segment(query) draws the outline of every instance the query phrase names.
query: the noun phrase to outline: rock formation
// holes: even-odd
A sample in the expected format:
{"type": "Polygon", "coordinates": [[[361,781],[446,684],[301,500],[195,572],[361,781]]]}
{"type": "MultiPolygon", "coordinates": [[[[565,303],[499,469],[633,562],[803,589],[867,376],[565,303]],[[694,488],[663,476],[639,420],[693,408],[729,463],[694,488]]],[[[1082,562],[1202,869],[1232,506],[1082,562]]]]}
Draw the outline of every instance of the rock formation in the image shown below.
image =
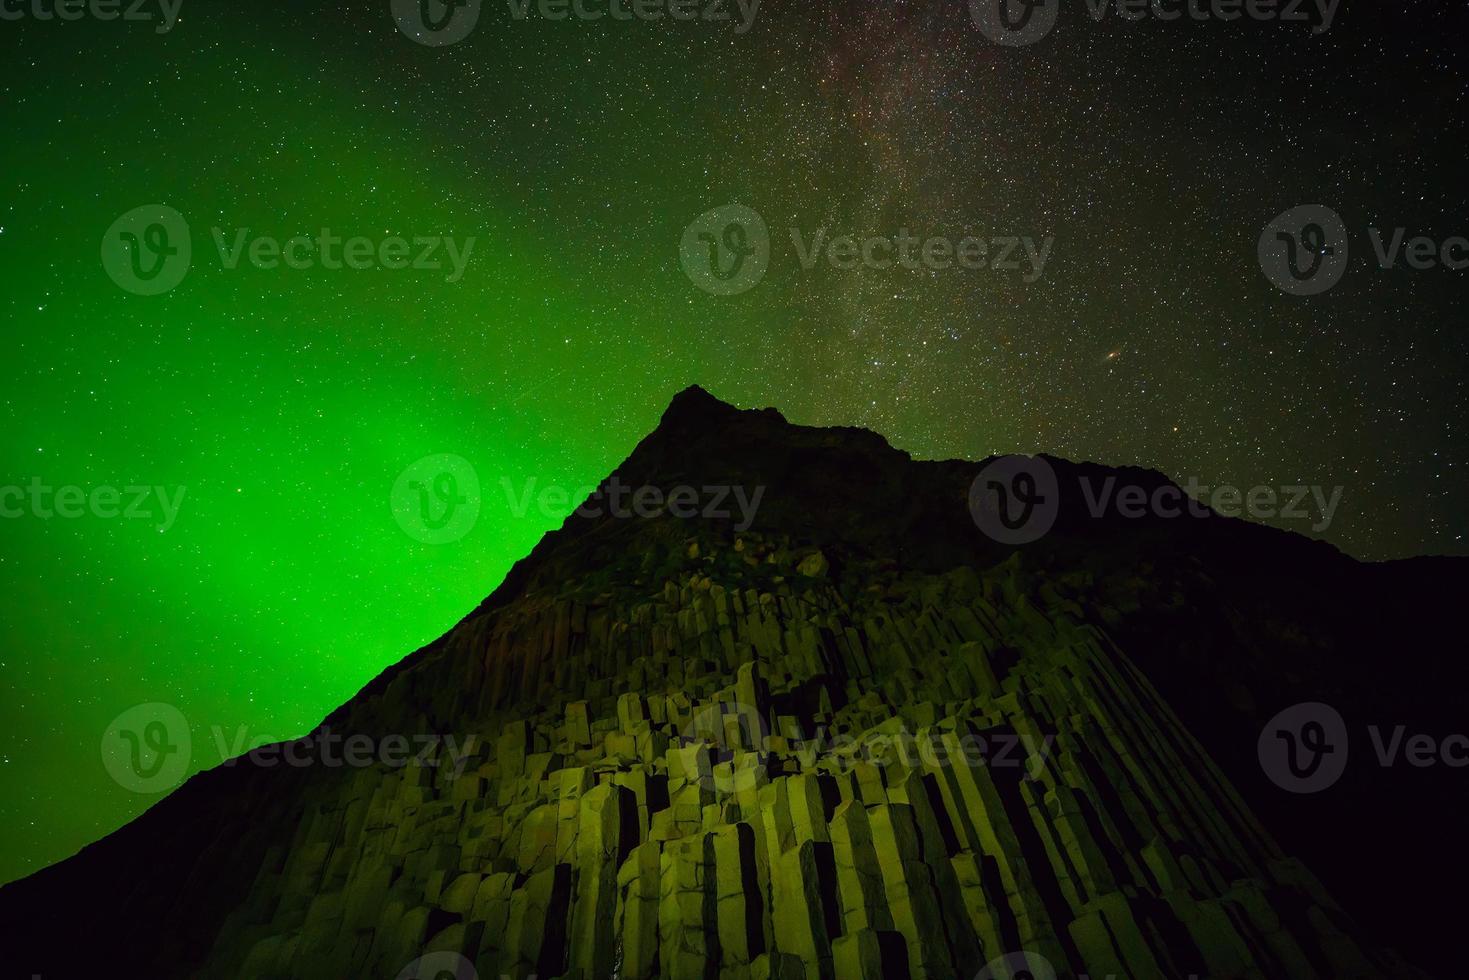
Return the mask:
{"type": "MultiPolygon", "coordinates": [[[[691,389],[617,473],[627,484],[766,487],[757,522],[741,533],[719,519],[572,517],[517,566],[496,593],[445,636],[391,668],[294,747],[315,764],[285,767],[260,753],[196,778],[137,822],[71,860],[0,892],[6,962],[51,978],[110,968],[125,975],[285,978],[458,977],[782,980],[1108,975],[1120,977],[1359,977],[1413,974],[1390,946],[1418,940],[1391,923],[1363,931],[1363,900],[1343,906],[1312,870],[1348,867],[1347,855],[1318,851],[1307,864],[1275,837],[1277,821],[1299,842],[1306,819],[1264,820],[1241,791],[1275,803],[1245,762],[1260,720],[1325,657],[1337,658],[1338,683],[1358,691],[1339,624],[1298,639],[1287,621],[1215,631],[1215,618],[1251,611],[1234,587],[1213,582],[1258,548],[1319,582],[1369,574],[1324,546],[1215,517],[1179,527],[1099,519],[1065,508],[1054,535],[1028,548],[1005,548],[977,534],[964,500],[977,463],[915,463],[868,432],[795,428],[772,412],[738,412],[691,389]],[[46,946],[62,934],[95,951],[78,956],[46,946]],[[411,759],[389,743],[439,737],[411,759]],[[353,740],[369,763],[340,763],[353,740]],[[1297,645],[1315,650],[1282,665],[1297,645]]],[[[1164,478],[1140,471],[1109,471],[1151,487],[1164,478]]],[[[1316,599],[1302,595],[1295,611],[1314,623],[1316,599]]]]}

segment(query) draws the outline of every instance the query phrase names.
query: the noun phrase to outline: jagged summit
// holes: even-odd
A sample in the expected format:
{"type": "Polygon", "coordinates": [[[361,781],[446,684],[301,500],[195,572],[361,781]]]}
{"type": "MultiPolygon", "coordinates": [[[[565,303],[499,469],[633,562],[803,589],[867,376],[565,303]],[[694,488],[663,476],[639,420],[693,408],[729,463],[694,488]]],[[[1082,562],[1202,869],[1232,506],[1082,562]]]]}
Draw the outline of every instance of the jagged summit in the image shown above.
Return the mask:
{"type": "MultiPolygon", "coordinates": [[[[1177,519],[1119,516],[1115,503],[1129,487],[1150,498],[1162,488],[1183,492],[1158,471],[1077,463],[1044,454],[1036,458],[1057,475],[1058,505],[1053,529],[1021,546],[994,539],[977,526],[969,505],[974,480],[995,459],[919,461],[870,430],[850,427],[809,427],[788,422],[775,408],[737,409],[695,384],[675,394],[657,426],[604,481],[628,487],[653,486],[665,493],[679,486],[741,488],[748,497],[762,494],[746,530],[790,535],[800,546],[854,554],[885,555],[916,567],[937,571],[965,563],[989,565],[1020,549],[1035,555],[1034,561],[1076,560],[1097,541],[1125,539],[1169,549],[1208,548],[1219,552],[1218,559],[1237,563],[1258,547],[1296,549],[1314,561],[1344,560],[1331,546],[1225,518],[1200,520],[1186,512],[1177,519]],[[1102,495],[1106,506],[1098,513],[1092,494],[1102,495]]],[[[478,611],[487,611],[508,595],[564,577],[564,562],[580,562],[585,546],[598,547],[598,561],[616,561],[648,548],[651,541],[686,537],[732,545],[736,520],[709,520],[701,513],[684,520],[622,521],[592,504],[590,517],[579,509],[537,546],[478,611]]]]}
{"type": "Polygon", "coordinates": [[[704,419],[719,418],[739,410],[732,405],[720,400],[700,385],[693,384],[674,395],[662,416],[660,426],[681,426],[704,419]]]}
{"type": "Polygon", "coordinates": [[[801,426],[789,422],[777,408],[741,409],[720,399],[698,384],[694,384],[675,394],[649,439],[672,439],[685,438],[697,441],[700,437],[719,433],[731,426],[746,428],[752,433],[763,433],[768,437],[778,434],[780,438],[799,438],[800,431],[812,434],[821,441],[846,439],[874,450],[886,449],[905,459],[911,458],[907,453],[894,449],[882,435],[867,429],[852,427],[819,427],[801,426]]]}
{"type": "Polygon", "coordinates": [[[1007,544],[982,530],[970,505],[975,481],[994,461],[916,461],[867,430],[794,426],[773,409],[737,410],[696,386],[685,389],[600,489],[655,488],[663,510],[620,515],[604,495],[551,531],[453,631],[383,672],[299,745],[339,736],[453,735],[479,744],[451,766],[267,766],[250,757],[195,777],[135,822],[65,862],[0,891],[0,954],[23,974],[287,977],[399,976],[423,954],[461,956],[485,977],[839,978],[972,976],[985,962],[1025,949],[1067,975],[1380,976],[1406,971],[1388,946],[1421,963],[1452,962],[1453,908],[1437,921],[1401,899],[1429,863],[1447,876],[1469,872],[1456,824],[1467,794],[1453,772],[1351,770],[1328,795],[1296,798],[1268,781],[1255,754],[1262,725],[1284,705],[1327,700],[1348,717],[1401,718],[1450,731],[1469,670],[1434,653],[1456,630],[1452,600],[1469,582],[1464,561],[1365,566],[1298,536],[1216,516],[1132,517],[1090,505],[1087,488],[1103,481],[1149,494],[1173,486],[1161,474],[1040,458],[1057,478],[1055,523],[1035,540],[1007,544]],[[1022,744],[1020,768],[937,760],[926,751],[975,739],[1022,744]],[[671,509],[681,486],[702,506],[716,493],[760,503],[741,515],[671,509]],[[1393,846],[1361,847],[1360,824],[1393,846]],[[90,940],[58,966],[53,951],[90,940]]]}

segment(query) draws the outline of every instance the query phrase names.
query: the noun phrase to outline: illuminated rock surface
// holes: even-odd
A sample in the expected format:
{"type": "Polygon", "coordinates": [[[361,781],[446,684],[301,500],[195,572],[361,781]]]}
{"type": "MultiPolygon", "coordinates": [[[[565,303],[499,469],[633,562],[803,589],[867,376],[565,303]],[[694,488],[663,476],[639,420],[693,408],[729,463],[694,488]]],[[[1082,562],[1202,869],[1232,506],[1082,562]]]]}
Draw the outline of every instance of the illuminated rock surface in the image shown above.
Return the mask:
{"type": "MultiPolygon", "coordinates": [[[[1065,976],[1351,977],[1407,974],[1383,938],[1403,941],[1391,924],[1367,936],[1235,787],[1233,777],[1282,814],[1296,814],[1246,766],[1260,724],[1329,659],[1344,690],[1362,670],[1336,622],[1300,639],[1292,622],[1251,621],[1246,600],[1213,582],[1260,548],[1318,579],[1368,574],[1327,547],[1222,519],[1125,522],[1064,509],[1053,535],[1016,553],[978,535],[965,499],[977,463],[914,463],[868,432],[793,428],[772,412],[739,412],[691,389],[618,472],[629,484],[765,487],[758,519],[743,533],[721,519],[573,517],[514,570],[496,593],[447,635],[389,670],[323,724],[335,736],[447,735],[423,765],[263,767],[248,760],[198,777],[132,825],[74,859],[0,892],[9,962],[29,966],[48,927],[31,921],[85,884],[107,898],[72,934],[125,974],[392,979],[425,953],[459,953],[485,978],[972,978],[990,961],[1023,951],[1065,976]],[[1194,738],[1189,710],[1232,768],[1194,738]]],[[[86,972],[64,957],[35,968],[47,976],[86,972]]],[[[1311,621],[1317,600],[1297,594],[1289,607],[1311,621]]],[[[1158,474],[1094,469],[1154,487],[1158,474]]],[[[1312,811],[1281,820],[1303,841],[1312,811]]],[[[1348,862],[1325,837],[1316,856],[1348,862]]],[[[1371,883],[1390,872],[1363,864],[1371,883]]]]}

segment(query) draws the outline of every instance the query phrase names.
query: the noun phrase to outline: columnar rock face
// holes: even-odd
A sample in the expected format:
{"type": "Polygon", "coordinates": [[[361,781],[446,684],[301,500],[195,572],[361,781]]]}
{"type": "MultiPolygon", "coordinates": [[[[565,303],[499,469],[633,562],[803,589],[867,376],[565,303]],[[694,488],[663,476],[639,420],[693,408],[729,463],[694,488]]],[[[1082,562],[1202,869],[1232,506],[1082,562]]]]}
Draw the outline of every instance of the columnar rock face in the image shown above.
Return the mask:
{"type": "Polygon", "coordinates": [[[470,754],[421,767],[362,769],[308,797],[298,826],[262,864],[246,899],[223,925],[202,972],[263,977],[393,976],[419,955],[448,951],[465,957],[482,977],[804,978],[973,976],[989,960],[1023,950],[1067,975],[1367,977],[1381,968],[1349,940],[1341,911],[1303,867],[1284,856],[1126,654],[1060,593],[1043,606],[968,568],[937,575],[876,574],[865,594],[844,597],[789,543],[747,533],[733,542],[737,562],[773,574],[766,590],[692,570],[651,585],[592,596],[528,596],[460,626],[434,656],[390,683],[372,713],[392,715],[438,697],[454,703],[470,754]]]}
{"type": "MultiPolygon", "coordinates": [[[[965,502],[975,463],[915,463],[868,432],[795,428],[772,412],[739,412],[697,391],[685,394],[615,475],[629,486],[739,488],[764,502],[746,527],[721,518],[574,516],[542,542],[489,599],[444,637],[389,669],[293,748],[310,766],[270,765],[257,754],[196,777],[137,821],[69,861],[0,891],[0,954],[22,974],[302,978],[805,980],[1051,977],[1355,977],[1412,974],[1331,896],[1345,887],[1387,922],[1397,901],[1372,902],[1400,865],[1329,823],[1295,822],[1260,789],[1253,753],[1261,718],[1319,674],[1386,703],[1394,694],[1376,682],[1377,616],[1352,619],[1355,607],[1408,610],[1396,579],[1297,538],[1229,521],[1110,523],[1064,501],[1052,536],[1028,548],[1003,547],[979,535],[965,502]],[[1334,877],[1328,890],[1291,853],[1320,837],[1334,877]]],[[[1400,810],[1372,785],[1353,791],[1352,807],[1385,822],[1400,810]]],[[[1160,475],[1056,463],[1067,480],[1084,471],[1156,488],[1160,475]]],[[[1435,565],[1432,576],[1448,594],[1464,568],[1435,565]]]]}

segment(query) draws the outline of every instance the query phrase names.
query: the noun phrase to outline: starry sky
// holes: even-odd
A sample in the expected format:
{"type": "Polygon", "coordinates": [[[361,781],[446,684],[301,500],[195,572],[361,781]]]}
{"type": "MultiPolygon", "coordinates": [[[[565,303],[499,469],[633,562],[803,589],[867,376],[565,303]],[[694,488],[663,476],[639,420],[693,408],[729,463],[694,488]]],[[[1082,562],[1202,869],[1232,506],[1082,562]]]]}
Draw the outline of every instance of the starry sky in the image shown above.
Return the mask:
{"type": "Polygon", "coordinates": [[[515,507],[504,487],[588,487],[623,459],[677,390],[695,382],[742,407],[776,406],[797,423],[868,426],[922,459],[1033,452],[1158,468],[1183,483],[1343,487],[1341,508],[1320,536],[1361,559],[1466,553],[1466,273],[1377,268],[1365,232],[1375,225],[1443,239],[1469,233],[1463,173],[1467,25],[1462,3],[1348,0],[1325,35],[1300,24],[1094,21],[1066,2],[1054,33],[1028,48],[992,45],[955,0],[765,1],[752,24],[518,19],[488,2],[473,34],[446,48],[418,45],[398,30],[386,3],[184,2],[178,23],[6,20],[0,239],[6,355],[0,359],[0,484],[184,488],[176,519],[0,518],[0,882],[70,855],[157,801],[111,780],[97,749],[110,720],[139,702],[172,704],[188,719],[192,770],[220,762],[221,746],[300,735],[389,663],[441,633],[485,596],[561,515],[515,507]],[[427,269],[226,268],[210,237],[214,227],[283,239],[314,233],[476,239],[461,279],[427,269]],[[790,237],[799,234],[1053,240],[1041,277],[1005,270],[804,267],[790,237]],[[1303,203],[1333,207],[1352,233],[1352,261],[1337,288],[1309,299],[1282,293],[1261,274],[1256,241],[1274,216],[1303,203]],[[757,286],[728,297],[701,291],[680,268],[680,238],[698,215],[733,203],[755,210],[771,230],[770,266],[757,286]],[[118,288],[99,261],[99,243],[119,215],[159,203],[187,219],[194,260],[178,286],[152,297],[118,288]],[[392,494],[405,467],[433,453],[462,456],[482,484],[478,521],[456,541],[430,544],[404,531],[392,494]]]}

